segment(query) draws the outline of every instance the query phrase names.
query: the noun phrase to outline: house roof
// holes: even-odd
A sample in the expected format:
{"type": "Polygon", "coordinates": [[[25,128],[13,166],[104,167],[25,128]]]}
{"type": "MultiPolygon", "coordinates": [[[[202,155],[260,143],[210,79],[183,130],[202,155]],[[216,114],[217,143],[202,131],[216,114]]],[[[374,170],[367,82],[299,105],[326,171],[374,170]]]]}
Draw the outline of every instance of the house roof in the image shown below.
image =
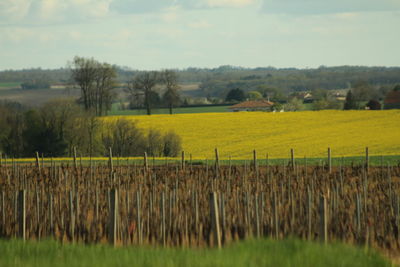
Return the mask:
{"type": "Polygon", "coordinates": [[[387,104],[399,104],[400,102],[400,91],[390,91],[386,96],[384,103],[387,104]]]}
{"type": "Polygon", "coordinates": [[[236,104],[228,108],[234,109],[241,108],[263,108],[270,107],[274,105],[274,103],[266,100],[256,100],[252,101],[247,101],[236,104]]]}

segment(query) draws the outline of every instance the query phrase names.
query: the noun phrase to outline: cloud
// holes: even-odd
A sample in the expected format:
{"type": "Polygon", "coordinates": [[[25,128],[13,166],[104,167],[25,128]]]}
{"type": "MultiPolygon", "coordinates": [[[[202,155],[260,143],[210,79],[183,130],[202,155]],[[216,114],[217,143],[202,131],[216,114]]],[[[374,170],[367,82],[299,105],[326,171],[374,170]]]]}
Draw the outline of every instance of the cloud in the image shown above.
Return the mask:
{"type": "Polygon", "coordinates": [[[107,16],[109,13],[109,9],[110,3],[114,0],[2,0],[0,3],[0,23],[5,24],[45,24],[57,22],[67,22],[91,19],[107,16]]]}
{"type": "Polygon", "coordinates": [[[320,14],[345,13],[375,11],[387,11],[400,10],[400,1],[396,0],[337,0],[333,1],[327,0],[262,0],[262,8],[264,12],[271,13],[294,14],[316,15],[320,14]]]}

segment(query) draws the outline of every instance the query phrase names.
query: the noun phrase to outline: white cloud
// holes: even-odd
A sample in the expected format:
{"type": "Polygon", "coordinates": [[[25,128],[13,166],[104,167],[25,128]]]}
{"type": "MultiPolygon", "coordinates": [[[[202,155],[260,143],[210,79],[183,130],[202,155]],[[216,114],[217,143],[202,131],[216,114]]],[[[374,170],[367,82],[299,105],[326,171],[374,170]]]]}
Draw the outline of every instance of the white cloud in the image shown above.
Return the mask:
{"type": "Polygon", "coordinates": [[[17,21],[21,19],[27,15],[31,4],[31,0],[4,0],[0,1],[0,21],[17,21]]]}
{"type": "Polygon", "coordinates": [[[0,22],[4,24],[46,24],[56,22],[69,22],[79,20],[84,20],[108,16],[110,4],[113,0],[2,0],[0,3],[0,22]]]}

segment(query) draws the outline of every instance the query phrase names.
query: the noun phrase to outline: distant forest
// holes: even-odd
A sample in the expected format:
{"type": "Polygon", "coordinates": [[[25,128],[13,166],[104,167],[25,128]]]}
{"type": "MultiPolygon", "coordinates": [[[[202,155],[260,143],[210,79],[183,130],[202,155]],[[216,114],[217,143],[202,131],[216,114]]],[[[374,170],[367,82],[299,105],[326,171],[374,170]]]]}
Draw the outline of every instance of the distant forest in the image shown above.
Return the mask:
{"type": "MultiPolygon", "coordinates": [[[[246,91],[273,88],[278,90],[284,94],[301,91],[310,91],[318,89],[330,90],[351,88],[351,85],[357,82],[362,81],[376,87],[385,86],[393,86],[400,83],[400,67],[374,67],[352,66],[328,67],[322,66],[316,69],[302,69],[290,68],[280,69],[272,67],[258,68],[247,68],[231,66],[219,66],[221,67],[211,69],[203,68],[189,68],[181,70],[176,70],[181,84],[190,84],[197,83],[200,87],[194,92],[195,96],[218,97],[224,98],[231,89],[238,88],[246,91]]],[[[0,72],[0,82],[4,83],[9,82],[18,82],[22,84],[28,84],[36,81],[47,82],[51,84],[72,84],[70,72],[69,68],[63,68],[50,70],[40,69],[10,70],[0,72]]],[[[117,79],[119,83],[124,84],[141,71],[120,67],[116,67],[117,71],[117,79]]]]}

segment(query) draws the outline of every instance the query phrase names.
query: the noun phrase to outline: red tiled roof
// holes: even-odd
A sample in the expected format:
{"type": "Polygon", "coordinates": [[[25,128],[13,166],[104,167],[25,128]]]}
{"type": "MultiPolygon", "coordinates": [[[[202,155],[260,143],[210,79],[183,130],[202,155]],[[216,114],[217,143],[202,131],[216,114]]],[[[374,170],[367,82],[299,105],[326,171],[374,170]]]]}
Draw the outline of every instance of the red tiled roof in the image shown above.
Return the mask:
{"type": "Polygon", "coordinates": [[[389,92],[386,96],[384,103],[387,104],[396,104],[400,103],[400,91],[393,91],[389,92]]]}
{"type": "Polygon", "coordinates": [[[274,103],[266,100],[258,100],[254,101],[247,101],[236,104],[228,108],[234,109],[239,108],[261,108],[270,107],[274,105],[274,103]]]}

